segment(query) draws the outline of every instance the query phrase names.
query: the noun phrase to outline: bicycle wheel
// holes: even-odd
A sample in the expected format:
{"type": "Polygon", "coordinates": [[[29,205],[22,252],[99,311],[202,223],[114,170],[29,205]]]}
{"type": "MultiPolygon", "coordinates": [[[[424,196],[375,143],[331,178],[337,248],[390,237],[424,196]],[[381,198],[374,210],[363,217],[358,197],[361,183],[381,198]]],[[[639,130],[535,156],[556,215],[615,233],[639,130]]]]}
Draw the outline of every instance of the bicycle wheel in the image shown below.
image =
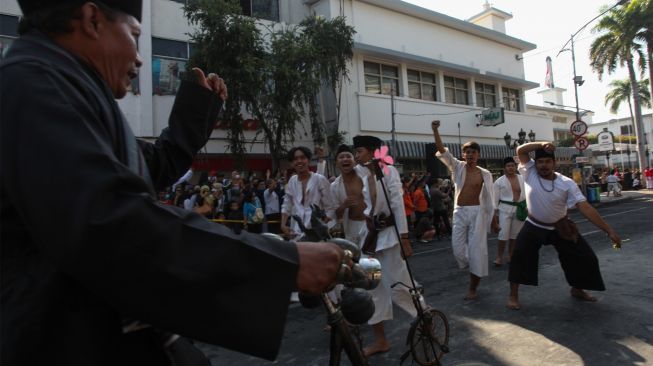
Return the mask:
{"type": "Polygon", "coordinates": [[[439,361],[448,350],[449,330],[449,325],[446,316],[441,312],[434,309],[430,309],[414,321],[409,331],[408,338],[411,353],[414,361],[423,366],[427,366],[440,365],[439,361]]]}

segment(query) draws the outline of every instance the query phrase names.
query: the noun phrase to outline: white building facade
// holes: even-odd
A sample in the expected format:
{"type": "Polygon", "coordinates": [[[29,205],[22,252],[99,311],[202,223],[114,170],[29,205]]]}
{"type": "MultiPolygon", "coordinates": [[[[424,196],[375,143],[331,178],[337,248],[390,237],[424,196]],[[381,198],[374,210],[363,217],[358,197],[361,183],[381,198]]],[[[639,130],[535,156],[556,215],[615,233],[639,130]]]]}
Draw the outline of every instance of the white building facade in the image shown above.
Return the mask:
{"type": "MultiPolygon", "coordinates": [[[[589,126],[589,133],[595,135],[603,131],[611,132],[614,137],[614,151],[611,152],[609,158],[611,167],[618,166],[622,171],[627,168],[644,170],[639,165],[636,153],[638,146],[634,143],[628,143],[624,140],[620,141],[620,136],[630,136],[634,138],[635,136],[632,118],[627,117],[625,118],[613,119],[606,121],[594,123],[589,126]]],[[[646,149],[645,153],[648,166],[653,166],[651,151],[653,148],[653,114],[643,114],[643,123],[642,123],[646,149]]],[[[599,151],[597,144],[588,147],[593,150],[594,159],[593,163],[598,166],[608,166],[608,155],[603,151],[599,151]]]]}
{"type": "MultiPolygon", "coordinates": [[[[340,120],[332,129],[346,132],[347,143],[357,134],[372,134],[390,142],[392,138],[391,95],[394,91],[395,133],[398,149],[395,153],[406,170],[425,170],[425,145],[432,142],[430,120],[442,120],[441,133],[446,144],[459,156],[459,142],[474,140],[482,145],[481,155],[489,165],[515,153],[503,143],[506,132],[515,138],[520,130],[533,131],[539,140],[554,140],[552,118],[527,110],[524,92],[539,85],[524,79],[523,53],[535,49],[536,45],[505,34],[505,23],[512,15],[488,6],[480,13],[465,21],[397,0],[242,0],[244,13],[273,22],[296,24],[312,12],[328,18],[344,15],[355,30],[355,51],[350,70],[351,83],[343,86],[340,120]],[[505,123],[492,127],[478,126],[482,111],[489,108],[504,108],[505,123]]],[[[193,50],[189,35],[194,30],[183,17],[183,1],[161,0],[143,0],[142,34],[139,43],[140,53],[145,62],[130,94],[119,102],[137,137],[149,139],[156,137],[166,125],[181,75],[193,50]]],[[[232,169],[227,148],[226,131],[216,128],[206,148],[203,163],[214,161],[202,168],[227,171],[232,169]]],[[[3,24],[0,28],[0,43],[4,49],[16,35],[12,28],[21,13],[15,0],[1,0],[0,15],[3,24]]],[[[265,144],[255,141],[247,158],[248,170],[264,170],[270,161],[265,144]]],[[[297,136],[297,145],[312,146],[312,139],[302,134],[297,136]]],[[[253,142],[255,132],[246,132],[246,138],[253,142]]],[[[324,119],[328,120],[329,111],[323,111],[324,119]]]]}

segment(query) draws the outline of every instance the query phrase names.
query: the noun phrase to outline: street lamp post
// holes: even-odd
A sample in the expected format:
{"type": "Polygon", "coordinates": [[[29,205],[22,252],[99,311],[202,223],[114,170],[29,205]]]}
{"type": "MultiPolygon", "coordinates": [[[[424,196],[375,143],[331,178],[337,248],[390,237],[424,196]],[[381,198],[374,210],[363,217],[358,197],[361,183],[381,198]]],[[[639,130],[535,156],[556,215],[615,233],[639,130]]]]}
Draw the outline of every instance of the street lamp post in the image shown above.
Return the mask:
{"type": "Polygon", "coordinates": [[[606,151],[606,155],[607,165],[608,172],[610,169],[610,156],[611,152],[610,151],[606,151]]]}
{"type": "MultiPolygon", "coordinates": [[[[516,149],[520,145],[526,143],[526,139],[527,133],[522,128],[518,133],[518,139],[512,140],[512,137],[507,131],[504,137],[504,141],[507,147],[511,149],[516,149]]],[[[529,141],[534,143],[536,135],[532,130],[528,134],[529,141]]]]}
{"type": "Polygon", "coordinates": [[[630,157],[631,152],[629,144],[628,144],[626,148],[626,152],[628,159],[628,166],[630,170],[632,170],[632,166],[631,162],[630,157]]]}

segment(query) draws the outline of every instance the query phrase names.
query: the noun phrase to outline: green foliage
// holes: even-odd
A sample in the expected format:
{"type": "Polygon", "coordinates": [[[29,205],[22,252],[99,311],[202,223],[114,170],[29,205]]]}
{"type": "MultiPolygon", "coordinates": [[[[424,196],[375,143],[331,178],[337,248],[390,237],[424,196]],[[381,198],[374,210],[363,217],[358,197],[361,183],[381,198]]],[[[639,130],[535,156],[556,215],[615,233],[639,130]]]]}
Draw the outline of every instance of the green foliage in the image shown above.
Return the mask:
{"type": "Polygon", "coordinates": [[[224,79],[229,90],[229,97],[223,119],[228,122],[229,149],[234,155],[242,157],[246,149],[241,115],[245,110],[260,122],[256,137],[262,135],[273,157],[274,164],[285,156],[288,148],[292,146],[298,133],[302,131],[307,135],[303,121],[308,120],[311,134],[315,142],[320,144],[326,141],[324,122],[319,119],[320,113],[316,97],[323,86],[335,92],[343,81],[348,81],[347,66],[353,55],[353,41],[354,29],[347,25],[343,16],[328,20],[315,16],[308,17],[298,25],[268,27],[253,18],[242,16],[238,0],[199,0],[188,3],[185,8],[186,17],[199,29],[190,36],[198,51],[190,59],[190,66],[198,66],[217,73],[224,79]]]}
{"type": "MultiPolygon", "coordinates": [[[[636,144],[636,137],[627,135],[619,135],[614,137],[614,143],[625,143],[636,144]]],[[[563,147],[573,147],[575,139],[576,138],[572,137],[556,141],[556,146],[563,147]]],[[[598,139],[596,134],[589,134],[583,137],[587,138],[590,144],[598,144],[598,139]]]]}

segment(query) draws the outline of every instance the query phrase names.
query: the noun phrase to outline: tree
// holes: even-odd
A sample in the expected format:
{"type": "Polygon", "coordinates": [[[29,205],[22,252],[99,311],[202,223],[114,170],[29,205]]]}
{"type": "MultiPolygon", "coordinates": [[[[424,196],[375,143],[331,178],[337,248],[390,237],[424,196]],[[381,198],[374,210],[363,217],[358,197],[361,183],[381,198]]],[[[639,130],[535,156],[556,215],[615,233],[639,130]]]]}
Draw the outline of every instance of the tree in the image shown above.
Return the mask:
{"type": "MultiPolygon", "coordinates": [[[[646,44],[646,52],[648,61],[649,81],[653,81],[653,0],[634,0],[629,3],[627,10],[631,16],[631,21],[638,30],[636,37],[637,40],[646,44]]],[[[650,95],[653,95],[653,82],[649,84],[650,90],[650,95]]]]}
{"type": "MultiPolygon", "coordinates": [[[[605,97],[605,106],[609,105],[610,110],[613,114],[617,113],[622,102],[627,101],[628,103],[633,131],[635,131],[635,124],[631,100],[632,96],[632,91],[630,82],[627,78],[622,80],[614,80],[608,85],[612,88],[605,97]]],[[[648,90],[649,80],[647,79],[638,82],[639,95],[640,101],[646,107],[651,108],[651,98],[648,90]]]]}
{"type": "Polygon", "coordinates": [[[646,59],[642,51],[642,46],[635,40],[640,27],[630,21],[632,15],[627,9],[615,8],[606,14],[593,29],[603,33],[593,41],[590,50],[591,67],[598,75],[600,81],[605,71],[611,74],[616,70],[617,66],[627,67],[630,81],[634,107],[635,127],[638,149],[638,159],[640,166],[645,166],[645,153],[640,95],[635,68],[635,54],[638,58],[640,69],[646,69],[646,59]]]}
{"type": "Polygon", "coordinates": [[[309,129],[314,142],[321,144],[327,140],[317,98],[321,88],[326,87],[336,93],[342,82],[348,81],[348,65],[353,55],[353,41],[354,29],[346,24],[344,16],[328,20],[312,15],[297,25],[279,25],[267,26],[254,18],[243,16],[238,0],[200,0],[187,3],[185,9],[186,16],[198,29],[191,36],[197,51],[190,59],[189,64],[217,71],[225,80],[229,89],[229,96],[223,119],[228,122],[229,149],[235,157],[244,157],[246,145],[242,122],[243,113],[251,115],[259,122],[253,144],[261,136],[272,156],[274,172],[278,169],[279,163],[300,133],[309,134],[309,129]]]}

